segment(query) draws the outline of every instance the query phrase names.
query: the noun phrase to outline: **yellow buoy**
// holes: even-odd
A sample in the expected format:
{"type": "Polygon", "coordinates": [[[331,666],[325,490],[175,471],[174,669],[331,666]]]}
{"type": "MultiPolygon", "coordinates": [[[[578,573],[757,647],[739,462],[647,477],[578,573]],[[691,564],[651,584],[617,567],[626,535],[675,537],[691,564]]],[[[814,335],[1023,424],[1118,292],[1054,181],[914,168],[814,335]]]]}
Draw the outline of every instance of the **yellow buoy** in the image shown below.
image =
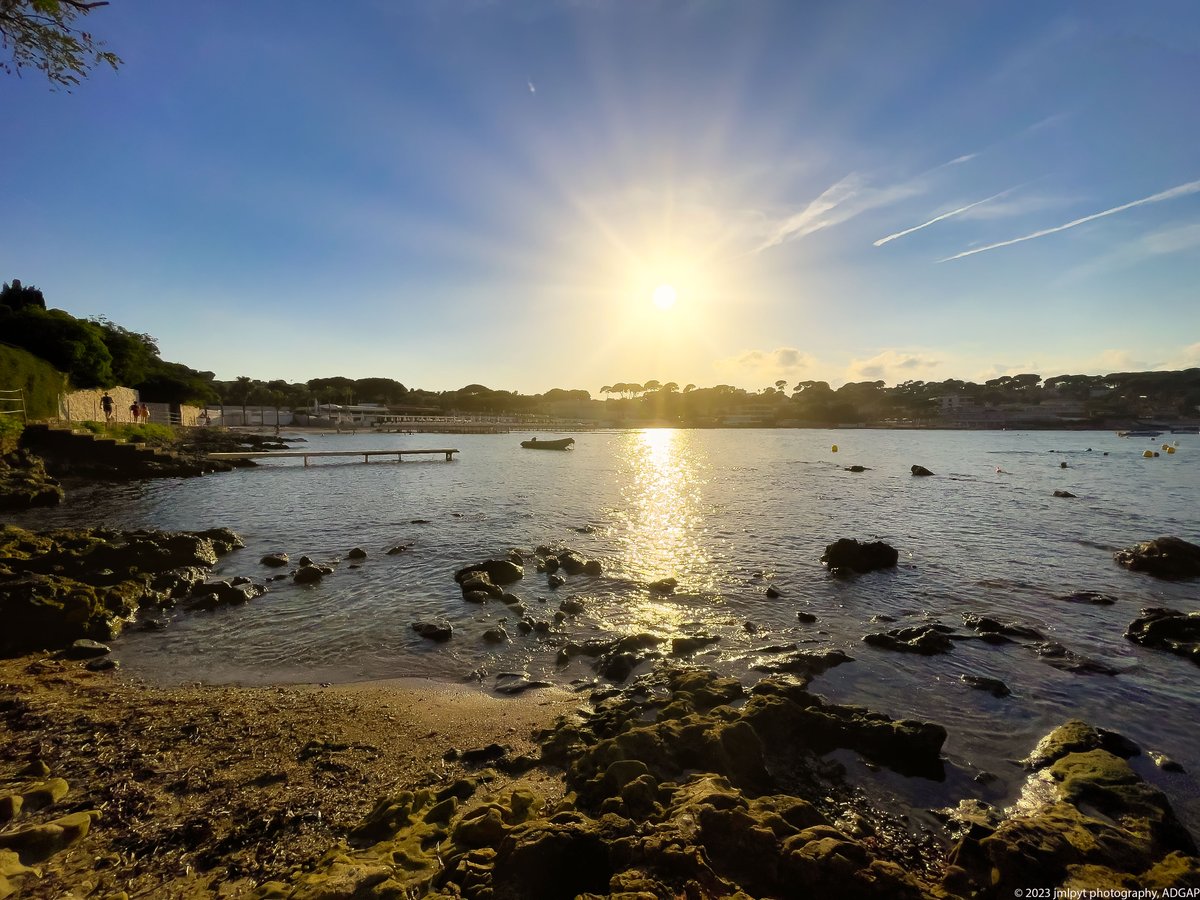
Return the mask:
{"type": "Polygon", "coordinates": [[[1170,446],[1166,448],[1166,452],[1169,454],[1173,454],[1176,452],[1176,448],[1172,446],[1170,446]]]}
{"type": "Polygon", "coordinates": [[[1154,451],[1148,450],[1143,451],[1143,458],[1151,458],[1155,455],[1154,451]]]}
{"type": "Polygon", "coordinates": [[[835,453],[838,452],[838,445],[834,444],[836,445],[832,445],[831,452],[835,453]]]}

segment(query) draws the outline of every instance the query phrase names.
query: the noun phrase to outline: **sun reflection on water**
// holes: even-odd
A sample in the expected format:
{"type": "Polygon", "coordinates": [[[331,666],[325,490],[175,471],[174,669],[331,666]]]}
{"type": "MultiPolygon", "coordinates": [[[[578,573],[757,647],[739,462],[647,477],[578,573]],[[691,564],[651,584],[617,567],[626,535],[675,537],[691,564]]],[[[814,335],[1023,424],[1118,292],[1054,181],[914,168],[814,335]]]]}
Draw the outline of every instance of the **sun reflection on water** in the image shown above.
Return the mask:
{"type": "Polygon", "coordinates": [[[687,432],[671,429],[646,429],[629,435],[624,456],[629,472],[624,493],[627,523],[622,540],[621,560],[632,578],[648,582],[670,577],[677,578],[679,599],[658,596],[642,597],[628,611],[630,627],[676,630],[696,614],[680,601],[689,595],[713,591],[716,581],[705,541],[702,490],[707,482],[705,466],[687,432]]]}

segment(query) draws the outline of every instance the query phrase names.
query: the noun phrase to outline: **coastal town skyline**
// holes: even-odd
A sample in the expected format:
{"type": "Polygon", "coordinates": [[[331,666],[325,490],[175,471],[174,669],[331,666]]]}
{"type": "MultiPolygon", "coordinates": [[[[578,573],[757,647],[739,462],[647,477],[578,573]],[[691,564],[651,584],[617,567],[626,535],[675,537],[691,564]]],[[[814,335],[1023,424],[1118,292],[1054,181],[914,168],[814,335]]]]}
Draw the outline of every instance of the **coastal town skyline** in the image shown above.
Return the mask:
{"type": "Polygon", "coordinates": [[[283,19],[266,9],[140,8],[117,2],[90,15],[87,26],[124,60],[118,72],[98,71],[71,92],[51,92],[35,72],[4,80],[6,121],[15,135],[0,180],[11,213],[0,225],[0,278],[37,285],[50,305],[155,335],[165,357],[229,378],[391,377],[435,391],[472,381],[523,392],[600,387],[622,377],[757,389],[772,383],[933,380],[1175,369],[1200,365],[1200,164],[1195,155],[1200,126],[1178,108],[1184,87],[1199,80],[1200,12],[1190,4],[1059,4],[1048,8],[858,5],[537,2],[505,4],[455,3],[364,4],[331,16],[325,6],[296,4],[283,19]]]}

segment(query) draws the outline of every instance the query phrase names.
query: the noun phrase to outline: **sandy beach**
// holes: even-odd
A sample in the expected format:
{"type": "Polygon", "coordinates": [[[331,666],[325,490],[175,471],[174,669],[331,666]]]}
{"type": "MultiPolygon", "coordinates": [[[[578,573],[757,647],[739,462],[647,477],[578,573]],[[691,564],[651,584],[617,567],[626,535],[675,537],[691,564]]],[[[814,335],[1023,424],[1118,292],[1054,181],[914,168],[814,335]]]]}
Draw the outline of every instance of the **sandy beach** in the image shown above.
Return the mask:
{"type": "MultiPolygon", "coordinates": [[[[463,775],[463,764],[443,759],[447,753],[501,744],[516,755],[532,751],[531,729],[548,725],[577,701],[570,693],[549,689],[503,700],[472,689],[415,681],[284,687],[154,687],[112,672],[91,673],[74,662],[36,655],[0,661],[0,782],[7,782],[21,769],[39,761],[70,790],[54,807],[24,818],[34,823],[82,810],[98,811],[85,838],[37,867],[43,877],[23,878],[20,897],[109,896],[151,897],[244,896],[257,884],[310,865],[357,824],[381,797],[400,789],[437,786],[463,775]]],[[[561,783],[547,778],[545,792],[562,791],[561,783]]]]}

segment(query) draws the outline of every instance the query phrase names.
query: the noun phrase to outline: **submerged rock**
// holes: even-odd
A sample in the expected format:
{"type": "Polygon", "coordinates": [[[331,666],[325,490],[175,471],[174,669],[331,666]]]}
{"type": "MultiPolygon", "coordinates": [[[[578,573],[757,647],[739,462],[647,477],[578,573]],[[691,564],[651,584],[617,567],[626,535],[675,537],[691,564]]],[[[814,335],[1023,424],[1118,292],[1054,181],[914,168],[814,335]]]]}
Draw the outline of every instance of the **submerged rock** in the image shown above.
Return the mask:
{"type": "Polygon", "coordinates": [[[1160,578],[1176,580],[1200,576],[1200,547],[1176,537],[1165,536],[1144,542],[1118,552],[1113,556],[1119,564],[1133,571],[1142,571],[1160,578]]]}
{"type": "Polygon", "coordinates": [[[275,552],[264,556],[260,560],[261,564],[271,567],[283,567],[289,565],[290,561],[288,554],[285,552],[275,552]]]}
{"type": "Polygon", "coordinates": [[[1112,676],[1120,674],[1120,670],[1099,661],[1082,656],[1070,650],[1060,643],[1050,641],[1033,645],[1034,652],[1045,662],[1052,667],[1069,672],[1088,675],[1097,674],[1112,676]]]}
{"type": "Polygon", "coordinates": [[[1067,602],[1095,605],[1111,605],[1116,603],[1116,599],[1108,595],[1096,591],[1084,590],[1060,596],[1058,599],[1062,601],[1067,602]]]}
{"type": "Polygon", "coordinates": [[[1062,490],[1054,490],[1053,496],[1057,498],[1075,498],[1078,496],[1068,491],[1062,490]]]}
{"type": "Polygon", "coordinates": [[[412,630],[422,637],[438,642],[444,642],[450,639],[453,634],[453,628],[449,623],[433,621],[435,622],[414,622],[411,626],[412,630]]]}
{"type": "Polygon", "coordinates": [[[798,650],[783,658],[769,662],[759,663],[753,667],[757,671],[772,673],[797,673],[809,676],[815,676],[829,669],[854,660],[839,649],[827,649],[825,650],[798,650]]]}
{"type": "Polygon", "coordinates": [[[934,655],[948,652],[953,649],[952,632],[947,626],[936,624],[927,624],[891,630],[883,633],[873,633],[865,635],[862,640],[870,645],[901,652],[917,653],[923,655],[934,655]]]}
{"type": "Polygon", "coordinates": [[[827,546],[820,561],[828,567],[831,574],[866,573],[879,569],[894,567],[898,560],[898,550],[882,541],[867,543],[853,539],[843,538],[827,546]]]}
{"type": "Polygon", "coordinates": [[[985,676],[962,674],[959,679],[973,688],[986,691],[996,698],[1002,698],[1010,695],[1011,691],[1002,680],[985,676]]]}

